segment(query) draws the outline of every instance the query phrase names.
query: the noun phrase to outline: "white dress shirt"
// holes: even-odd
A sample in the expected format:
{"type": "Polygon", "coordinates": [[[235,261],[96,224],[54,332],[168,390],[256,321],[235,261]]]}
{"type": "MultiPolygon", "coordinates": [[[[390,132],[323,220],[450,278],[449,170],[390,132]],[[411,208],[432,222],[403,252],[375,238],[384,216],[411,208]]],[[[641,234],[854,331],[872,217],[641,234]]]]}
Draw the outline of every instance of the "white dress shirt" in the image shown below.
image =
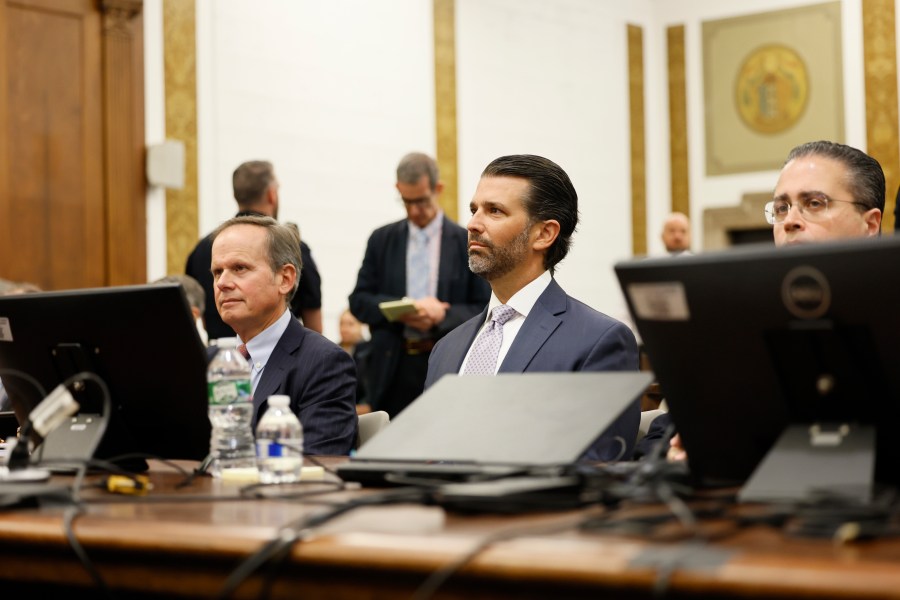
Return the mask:
{"type": "Polygon", "coordinates": [[[252,390],[255,395],[259,381],[267,363],[275,347],[287,328],[292,316],[289,310],[285,310],[279,319],[247,343],[246,347],[251,359],[251,378],[252,390]]]}
{"type": "MultiPolygon", "coordinates": [[[[529,313],[540,296],[550,284],[552,277],[548,271],[544,271],[540,276],[532,281],[513,295],[506,304],[516,310],[517,314],[508,320],[503,326],[503,336],[496,363],[495,374],[498,370],[529,313]]],[[[478,338],[491,321],[491,313],[495,307],[502,304],[492,291],[488,307],[487,318],[474,339],[478,338]]],[[[462,363],[459,373],[463,373],[472,350],[471,345],[462,363]]]]}
{"type": "Polygon", "coordinates": [[[433,297],[437,297],[437,289],[440,260],[440,251],[442,236],[442,231],[444,215],[442,211],[438,211],[438,213],[426,227],[420,228],[410,221],[407,221],[409,232],[407,247],[407,264],[409,264],[409,253],[414,250],[415,231],[424,231],[428,237],[429,270],[428,295],[433,297]]]}

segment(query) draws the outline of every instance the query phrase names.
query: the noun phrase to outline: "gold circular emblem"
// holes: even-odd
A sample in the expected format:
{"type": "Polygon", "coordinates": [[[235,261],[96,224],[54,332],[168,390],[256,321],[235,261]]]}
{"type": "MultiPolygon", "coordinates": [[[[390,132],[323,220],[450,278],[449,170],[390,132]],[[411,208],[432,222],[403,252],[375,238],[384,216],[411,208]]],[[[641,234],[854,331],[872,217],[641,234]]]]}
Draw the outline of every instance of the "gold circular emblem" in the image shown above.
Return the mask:
{"type": "Polygon", "coordinates": [[[766,45],[755,50],[745,59],[738,73],[735,89],[735,96],[739,114],[746,125],[755,131],[766,134],[779,133],[793,126],[799,119],[807,105],[809,88],[808,71],[803,61],[795,51],[783,45],[766,45]]]}

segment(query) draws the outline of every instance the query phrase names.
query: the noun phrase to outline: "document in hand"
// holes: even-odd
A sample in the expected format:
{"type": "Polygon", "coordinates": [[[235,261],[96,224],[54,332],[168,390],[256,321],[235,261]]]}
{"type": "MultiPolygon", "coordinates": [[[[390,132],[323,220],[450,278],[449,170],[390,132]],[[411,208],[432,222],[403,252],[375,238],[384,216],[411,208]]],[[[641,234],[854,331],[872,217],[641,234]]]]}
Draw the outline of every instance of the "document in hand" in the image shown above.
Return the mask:
{"type": "Polygon", "coordinates": [[[395,321],[402,316],[406,314],[415,312],[417,309],[415,300],[405,297],[399,300],[383,302],[379,304],[379,308],[386,318],[390,321],[395,321]]]}

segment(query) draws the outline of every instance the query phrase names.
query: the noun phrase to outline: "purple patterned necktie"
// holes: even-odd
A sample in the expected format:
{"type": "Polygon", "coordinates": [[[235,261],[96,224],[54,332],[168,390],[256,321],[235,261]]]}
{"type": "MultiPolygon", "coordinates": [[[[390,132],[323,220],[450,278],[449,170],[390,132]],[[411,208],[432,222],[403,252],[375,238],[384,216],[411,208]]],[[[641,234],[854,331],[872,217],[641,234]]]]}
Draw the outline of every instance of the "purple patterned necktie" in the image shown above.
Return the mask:
{"type": "Polygon", "coordinates": [[[490,323],[481,333],[474,342],[466,365],[463,374],[468,375],[492,375],[496,373],[498,355],[503,339],[503,325],[511,318],[517,314],[515,309],[506,305],[499,305],[492,310],[490,323]]]}
{"type": "Polygon", "coordinates": [[[247,349],[245,344],[240,344],[237,348],[238,351],[249,363],[251,359],[249,352],[247,349]]]}

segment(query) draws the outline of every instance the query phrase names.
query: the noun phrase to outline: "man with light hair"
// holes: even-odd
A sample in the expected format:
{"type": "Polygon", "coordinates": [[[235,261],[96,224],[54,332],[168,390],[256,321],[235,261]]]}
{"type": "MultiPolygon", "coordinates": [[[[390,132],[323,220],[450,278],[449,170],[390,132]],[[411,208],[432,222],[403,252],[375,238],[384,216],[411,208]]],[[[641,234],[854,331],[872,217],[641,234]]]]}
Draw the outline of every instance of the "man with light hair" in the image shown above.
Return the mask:
{"type": "Polygon", "coordinates": [[[296,231],[266,216],[248,215],[229,219],[212,233],[211,269],[214,281],[215,305],[223,321],[235,331],[242,343],[239,349],[250,362],[254,409],[253,428],[267,408],[267,399],[274,394],[289,395],[291,409],[299,417],[304,429],[304,451],[309,454],[347,455],[356,443],[357,417],[355,407],[356,373],[352,358],[338,346],[321,335],[302,326],[291,315],[289,308],[291,299],[296,292],[300,270],[300,250],[296,231]]]}
{"type": "MultiPolygon", "coordinates": [[[[255,214],[278,218],[280,202],[280,185],[270,161],[254,160],[245,162],[238,166],[232,174],[233,193],[239,209],[237,216],[255,214]]],[[[301,320],[306,327],[321,333],[323,329],[321,310],[321,278],[308,245],[298,238],[301,256],[302,276],[298,271],[299,285],[291,306],[294,315],[301,320]]],[[[203,287],[207,297],[212,297],[214,293],[212,279],[209,271],[212,240],[208,235],[199,242],[186,261],[185,273],[198,281],[203,287]]],[[[210,338],[231,337],[235,333],[221,319],[211,303],[204,312],[204,323],[210,338]]]]}

